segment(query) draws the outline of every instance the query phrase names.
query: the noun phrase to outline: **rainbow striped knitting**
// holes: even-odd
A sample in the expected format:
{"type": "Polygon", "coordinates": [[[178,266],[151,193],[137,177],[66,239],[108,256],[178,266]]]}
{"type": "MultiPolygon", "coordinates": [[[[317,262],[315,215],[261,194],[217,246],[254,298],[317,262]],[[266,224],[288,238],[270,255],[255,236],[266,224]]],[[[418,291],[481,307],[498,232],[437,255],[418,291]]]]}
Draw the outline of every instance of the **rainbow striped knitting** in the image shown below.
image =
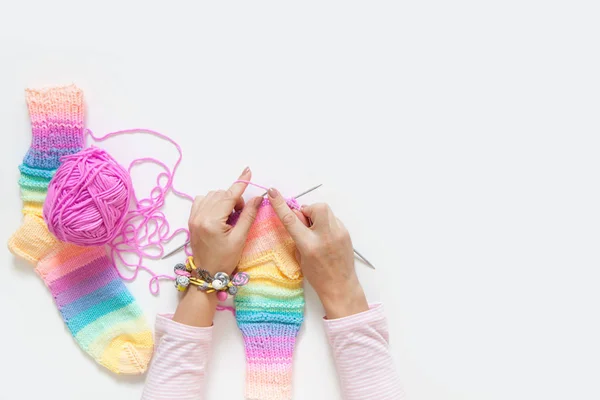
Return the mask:
{"type": "Polygon", "coordinates": [[[35,264],[50,248],[56,244],[56,239],[48,233],[42,220],[43,229],[39,229],[42,216],[42,208],[46,195],[49,183],[60,163],[60,156],[77,153],[83,148],[84,107],[82,91],[73,85],[62,87],[58,87],[38,90],[32,89],[26,89],[26,98],[30,116],[32,129],[32,143],[22,163],[19,167],[21,174],[19,181],[21,189],[21,197],[24,203],[23,208],[24,220],[22,226],[9,241],[9,249],[15,254],[35,264]],[[36,234],[32,235],[32,229],[36,234]]]}
{"type": "Polygon", "coordinates": [[[153,337],[142,311],[118,275],[103,247],[80,247],[69,244],[62,243],[38,263],[36,271],[48,286],[67,326],[80,347],[99,363],[115,373],[132,374],[140,374],[146,370],[153,352],[153,337]]]}
{"type": "Polygon", "coordinates": [[[21,189],[21,196],[25,203],[25,211],[29,209],[37,215],[41,215],[41,209],[50,180],[59,166],[61,156],[76,153],[84,147],[83,135],[84,121],[84,114],[83,95],[82,91],[73,85],[40,90],[26,89],[26,97],[30,115],[32,128],[32,143],[20,167],[21,175],[19,182],[21,189]]]}
{"type": "Polygon", "coordinates": [[[302,276],[299,265],[295,257],[295,244],[278,218],[268,200],[266,198],[260,206],[255,222],[250,230],[237,270],[249,273],[250,281],[246,286],[241,287],[235,298],[236,320],[244,338],[247,362],[246,379],[246,399],[267,400],[286,400],[292,398],[292,361],[296,337],[304,318],[304,294],[302,286],[302,276]]]}
{"type": "Polygon", "coordinates": [[[60,163],[60,156],[77,153],[83,146],[84,105],[82,91],[74,86],[38,90],[27,90],[26,94],[32,125],[33,141],[20,169],[21,175],[19,182],[23,204],[24,222],[10,239],[8,245],[12,252],[36,265],[36,270],[50,290],[67,326],[82,349],[107,368],[116,373],[139,374],[145,371],[150,360],[153,348],[152,334],[138,305],[118,276],[103,247],[80,247],[58,241],[48,230],[42,216],[42,209],[49,183],[60,163]]]}

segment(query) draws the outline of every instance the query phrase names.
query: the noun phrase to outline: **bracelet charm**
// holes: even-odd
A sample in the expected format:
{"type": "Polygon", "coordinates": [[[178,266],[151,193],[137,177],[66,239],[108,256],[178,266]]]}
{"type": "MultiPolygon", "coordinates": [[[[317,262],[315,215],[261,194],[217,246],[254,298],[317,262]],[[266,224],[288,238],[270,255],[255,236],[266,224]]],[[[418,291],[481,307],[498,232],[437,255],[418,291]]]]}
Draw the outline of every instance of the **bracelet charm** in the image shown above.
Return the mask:
{"type": "Polygon", "coordinates": [[[248,273],[240,272],[234,275],[231,279],[227,273],[223,272],[217,272],[213,278],[207,270],[197,268],[193,261],[193,257],[189,256],[185,264],[179,263],[175,265],[174,270],[176,275],[175,284],[176,288],[180,291],[185,291],[191,285],[197,286],[197,290],[203,291],[207,293],[217,292],[217,297],[221,302],[227,299],[228,294],[234,296],[238,293],[238,287],[242,286],[248,283],[249,279],[248,273]]]}

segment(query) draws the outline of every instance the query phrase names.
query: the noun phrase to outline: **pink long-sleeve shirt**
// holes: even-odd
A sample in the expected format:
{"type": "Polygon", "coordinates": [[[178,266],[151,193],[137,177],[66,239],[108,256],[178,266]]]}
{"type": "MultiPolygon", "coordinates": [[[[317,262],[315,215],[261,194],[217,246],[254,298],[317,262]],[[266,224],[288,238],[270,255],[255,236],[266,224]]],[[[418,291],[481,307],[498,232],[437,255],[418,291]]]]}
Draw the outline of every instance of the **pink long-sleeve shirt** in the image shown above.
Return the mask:
{"type": "MultiPolygon", "coordinates": [[[[399,400],[405,398],[388,347],[388,331],[387,322],[381,305],[376,304],[368,311],[340,319],[324,320],[325,327],[332,350],[341,385],[342,397],[347,400],[399,400]]],[[[212,339],[212,327],[205,328],[193,327],[172,321],[170,316],[158,315],[156,323],[156,348],[154,358],[147,377],[142,400],[203,400],[206,370],[212,339]]]]}

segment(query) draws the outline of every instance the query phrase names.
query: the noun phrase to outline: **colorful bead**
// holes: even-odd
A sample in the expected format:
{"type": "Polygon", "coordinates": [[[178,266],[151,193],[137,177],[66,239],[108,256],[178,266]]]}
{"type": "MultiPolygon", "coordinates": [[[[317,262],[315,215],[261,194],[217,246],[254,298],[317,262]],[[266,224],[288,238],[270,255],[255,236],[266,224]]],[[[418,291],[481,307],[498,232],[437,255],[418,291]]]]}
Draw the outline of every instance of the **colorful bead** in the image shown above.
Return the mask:
{"type": "Polygon", "coordinates": [[[215,279],[212,282],[212,286],[215,290],[219,290],[223,289],[226,286],[221,280],[215,279]]]}
{"type": "Polygon", "coordinates": [[[224,301],[226,300],[228,296],[227,292],[223,291],[219,291],[218,293],[217,291],[217,299],[220,301],[224,301]]]}
{"type": "Polygon", "coordinates": [[[179,286],[183,287],[185,288],[189,286],[190,281],[188,277],[182,275],[178,275],[176,279],[176,285],[179,286]]]}
{"type": "Polygon", "coordinates": [[[243,286],[247,284],[249,280],[249,275],[246,273],[242,272],[238,272],[237,274],[233,276],[232,281],[232,283],[236,286],[243,286]]]}
{"type": "Polygon", "coordinates": [[[224,285],[225,286],[227,286],[229,282],[229,277],[226,273],[222,272],[219,272],[215,274],[214,279],[217,280],[221,281],[224,285]]]}
{"type": "Polygon", "coordinates": [[[236,286],[230,286],[228,289],[228,293],[233,296],[235,296],[236,295],[238,291],[238,287],[236,286]]]}

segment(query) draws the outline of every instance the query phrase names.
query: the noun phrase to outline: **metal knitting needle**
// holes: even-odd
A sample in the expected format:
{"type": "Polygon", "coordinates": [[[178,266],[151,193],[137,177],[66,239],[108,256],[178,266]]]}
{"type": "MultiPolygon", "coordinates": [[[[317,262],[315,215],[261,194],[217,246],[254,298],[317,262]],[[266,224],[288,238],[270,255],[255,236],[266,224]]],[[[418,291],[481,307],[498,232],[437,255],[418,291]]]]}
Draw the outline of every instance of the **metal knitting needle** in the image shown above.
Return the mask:
{"type": "MultiPolygon", "coordinates": [[[[324,184],[320,184],[318,185],[313,187],[303,192],[298,195],[295,196],[294,199],[298,198],[315,190],[322,186],[324,184]]],[[[269,193],[267,192],[266,192],[261,195],[263,197],[267,195],[269,193]]]]}
{"type": "Polygon", "coordinates": [[[375,270],[375,267],[360,253],[355,249],[353,249],[355,254],[361,259],[365,262],[366,265],[375,270]]]}
{"type": "MultiPolygon", "coordinates": [[[[167,254],[162,257],[161,259],[165,259],[178,252],[187,246],[190,242],[191,241],[187,241],[187,242],[180,246],[176,248],[167,254]]],[[[305,191],[294,197],[294,198],[298,198],[311,192],[317,189],[323,185],[321,184],[318,185],[313,187],[305,191]]],[[[263,197],[267,195],[269,193],[265,192],[262,196],[263,197]]]]}
{"type": "MultiPolygon", "coordinates": [[[[188,241],[162,257],[161,259],[167,258],[181,250],[191,242],[188,241]]],[[[359,252],[355,249],[353,249],[354,253],[369,267],[375,270],[375,267],[359,252]]],[[[323,185],[319,184],[299,194],[294,197],[296,199],[309,193],[317,189],[323,185]]],[[[268,192],[264,192],[261,197],[267,196],[268,192]]]]}

